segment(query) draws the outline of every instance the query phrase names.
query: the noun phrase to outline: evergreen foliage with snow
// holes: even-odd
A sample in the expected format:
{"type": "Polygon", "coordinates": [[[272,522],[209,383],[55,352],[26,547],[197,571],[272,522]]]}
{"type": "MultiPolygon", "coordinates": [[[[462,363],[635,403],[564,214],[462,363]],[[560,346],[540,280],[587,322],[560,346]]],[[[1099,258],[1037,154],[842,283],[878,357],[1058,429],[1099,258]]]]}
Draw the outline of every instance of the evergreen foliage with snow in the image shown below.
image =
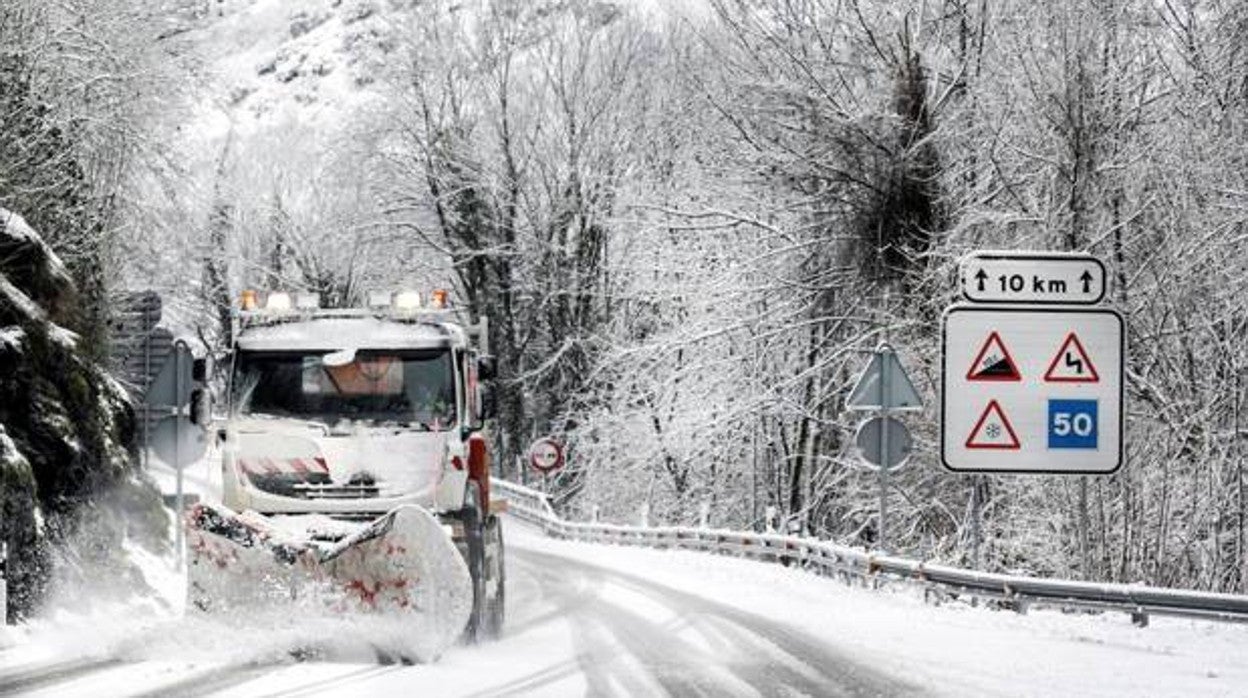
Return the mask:
{"type": "MultiPolygon", "coordinates": [[[[37,608],[54,572],[53,558],[87,557],[86,568],[98,571],[94,563],[112,560],[113,569],[126,569],[117,559],[122,538],[130,527],[144,540],[159,543],[165,519],[143,521],[142,512],[160,508],[155,491],[136,478],[127,445],[133,441],[134,415],[120,387],[89,357],[77,335],[56,323],[72,316],[78,295],[58,258],[20,216],[0,208],[0,507],[0,539],[9,544],[9,616],[21,619],[37,608]],[[85,534],[93,539],[90,545],[57,551],[53,549],[85,534]],[[109,512],[106,504],[119,498],[136,517],[109,512]]],[[[86,571],[63,569],[63,580],[70,583],[86,571]]]]}

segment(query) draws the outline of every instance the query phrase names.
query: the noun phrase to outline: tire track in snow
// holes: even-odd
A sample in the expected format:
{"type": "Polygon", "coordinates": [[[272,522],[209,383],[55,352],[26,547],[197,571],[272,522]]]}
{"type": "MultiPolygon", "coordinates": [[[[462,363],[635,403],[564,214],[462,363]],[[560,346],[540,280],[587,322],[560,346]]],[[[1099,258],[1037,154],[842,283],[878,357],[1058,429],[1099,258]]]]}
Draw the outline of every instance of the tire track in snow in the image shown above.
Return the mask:
{"type": "MultiPolygon", "coordinates": [[[[622,660],[618,654],[619,644],[612,641],[613,635],[608,629],[599,627],[589,621],[594,615],[601,579],[592,575],[582,574],[572,579],[558,573],[558,566],[553,570],[527,559],[528,551],[518,551],[509,560],[523,568],[525,573],[538,580],[539,601],[553,604],[553,610],[530,621],[538,623],[566,621],[573,624],[574,645],[585,649],[576,654],[574,661],[587,682],[590,695],[617,695],[622,690],[631,695],[649,695],[654,693],[656,686],[648,685],[631,672],[617,672],[614,667],[622,660]]],[[[522,627],[507,627],[504,632],[519,632],[522,627]]]]}
{"type": "Polygon", "coordinates": [[[662,690],[671,695],[733,695],[756,692],[761,695],[874,696],[919,695],[921,691],[839,654],[819,640],[777,622],[661,585],[632,574],[618,572],[559,555],[518,548],[513,557],[539,578],[556,598],[572,579],[578,580],[578,588],[563,606],[569,610],[569,620],[577,623],[589,648],[590,663],[582,662],[593,694],[616,694],[609,680],[615,672],[596,664],[619,662],[614,652],[620,646],[639,661],[662,690]],[[607,583],[621,586],[676,612],[674,620],[661,625],[596,595],[607,583]],[[732,658],[717,656],[678,637],[673,623],[683,624],[706,634],[708,623],[715,631],[707,640],[710,647],[723,647],[723,633],[739,642],[732,658]]]}
{"type": "Polygon", "coordinates": [[[211,695],[248,682],[254,679],[284,667],[282,664],[266,664],[244,663],[216,667],[202,671],[196,671],[180,679],[153,687],[145,691],[131,694],[134,698],[164,698],[168,696],[177,696],[181,698],[194,698],[211,695]]]}
{"type": "Polygon", "coordinates": [[[265,698],[300,698],[313,695],[334,689],[340,689],[365,680],[400,671],[403,667],[396,665],[383,665],[379,666],[366,666],[354,669],[345,673],[322,679],[318,679],[286,689],[272,692],[258,692],[265,698]]]}
{"type": "MultiPolygon", "coordinates": [[[[742,654],[740,645],[729,647],[722,631],[711,627],[697,613],[669,604],[650,593],[644,594],[649,601],[660,603],[674,615],[660,625],[616,603],[600,597],[583,613],[575,614],[569,619],[579,624],[593,653],[585,671],[605,673],[608,678],[633,674],[628,669],[618,668],[619,658],[612,650],[614,644],[637,661],[654,684],[646,687],[629,686],[621,693],[628,695],[664,693],[675,696],[773,695],[778,688],[796,688],[799,695],[824,695],[818,683],[780,666],[772,667],[764,682],[751,681],[750,665],[740,666],[724,657],[742,654]],[[686,630],[695,630],[708,647],[700,648],[679,636],[686,630]]],[[[567,566],[552,562],[534,568],[547,585],[557,589],[567,566]]],[[[606,570],[594,567],[579,572],[595,581],[594,589],[599,590],[611,583],[624,587],[606,570]]],[[[620,694],[603,680],[594,695],[620,694]]]]}
{"type": "Polygon", "coordinates": [[[37,666],[15,672],[0,674],[0,696],[18,695],[35,690],[39,690],[113,668],[122,664],[122,660],[113,658],[96,658],[69,661],[37,666]]]}

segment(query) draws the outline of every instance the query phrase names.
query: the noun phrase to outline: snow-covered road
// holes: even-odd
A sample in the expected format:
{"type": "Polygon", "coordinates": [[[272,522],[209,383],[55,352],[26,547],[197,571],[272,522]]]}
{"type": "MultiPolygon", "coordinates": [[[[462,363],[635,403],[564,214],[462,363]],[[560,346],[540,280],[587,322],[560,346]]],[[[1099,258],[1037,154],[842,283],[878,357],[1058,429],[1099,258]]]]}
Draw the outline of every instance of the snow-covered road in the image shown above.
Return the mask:
{"type": "Polygon", "coordinates": [[[257,626],[205,629],[187,620],[147,621],[105,629],[66,626],[43,629],[0,655],[0,693],[42,696],[174,695],[269,696],[434,695],[438,696],[569,695],[687,696],[986,695],[1083,696],[1248,695],[1248,628],[1159,618],[1150,629],[1137,629],[1122,615],[1086,616],[1044,612],[1023,616],[958,606],[928,607],[911,589],[876,591],[854,588],[782,567],[701,554],[598,546],[550,540],[514,521],[508,520],[509,615],[503,640],[475,647],[456,646],[431,665],[379,664],[391,655],[371,647],[335,653],[326,660],[295,662],[284,650],[302,637],[361,630],[345,620],[335,627],[278,621],[280,631],[257,626]],[[94,631],[97,642],[82,642],[94,631]]]}
{"type": "Polygon", "coordinates": [[[524,694],[556,695],[703,696],[741,695],[880,696],[914,694],[914,689],[835,652],[826,642],[775,620],[659,584],[635,574],[577,559],[576,546],[550,544],[515,522],[509,522],[509,613],[505,639],[477,647],[456,647],[434,665],[415,665],[338,662],[264,663],[149,660],[135,663],[105,656],[14,666],[0,675],[0,692],[39,696],[160,695],[298,696],[407,694],[484,696],[524,694]]]}

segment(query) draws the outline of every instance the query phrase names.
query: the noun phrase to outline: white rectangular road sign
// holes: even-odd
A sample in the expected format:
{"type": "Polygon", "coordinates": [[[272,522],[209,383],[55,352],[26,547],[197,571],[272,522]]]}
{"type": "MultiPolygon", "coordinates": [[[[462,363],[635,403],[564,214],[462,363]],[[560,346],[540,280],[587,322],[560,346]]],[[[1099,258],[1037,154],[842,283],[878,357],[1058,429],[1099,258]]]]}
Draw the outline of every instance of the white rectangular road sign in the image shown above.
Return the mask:
{"type": "Polygon", "coordinates": [[[1106,271],[1102,261],[1089,255],[1073,253],[1004,251],[1000,252],[980,251],[963,258],[959,266],[960,287],[963,295],[969,301],[980,303],[1071,304],[1096,304],[1102,300],[1106,291],[1106,271]]]}
{"type": "Polygon", "coordinates": [[[1002,307],[963,305],[949,308],[943,316],[941,442],[942,461],[951,471],[968,472],[1099,474],[1115,472],[1122,464],[1124,324],[1118,311],[1101,308],[1002,307]]]}

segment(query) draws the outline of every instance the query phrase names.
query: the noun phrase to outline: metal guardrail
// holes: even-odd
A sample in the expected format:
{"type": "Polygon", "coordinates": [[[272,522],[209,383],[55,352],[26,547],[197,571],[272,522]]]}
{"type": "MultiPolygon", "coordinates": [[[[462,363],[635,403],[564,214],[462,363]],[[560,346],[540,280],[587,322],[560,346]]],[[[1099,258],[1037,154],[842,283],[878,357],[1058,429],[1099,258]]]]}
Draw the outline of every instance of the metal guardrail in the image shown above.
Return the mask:
{"type": "Polygon", "coordinates": [[[700,550],[798,566],[851,582],[854,578],[868,580],[897,580],[924,585],[925,597],[939,601],[966,596],[988,600],[1023,614],[1032,606],[1129,612],[1135,625],[1146,626],[1150,615],[1167,615],[1233,622],[1248,622],[1248,596],[1122,584],[1107,584],[979,572],[875,553],[812,539],[772,533],[761,533],[686,527],[648,527],[566,521],[556,513],[543,493],[497,478],[491,485],[508,499],[508,513],[541,527],[547,535],[565,539],[669,549],[700,550]]]}

